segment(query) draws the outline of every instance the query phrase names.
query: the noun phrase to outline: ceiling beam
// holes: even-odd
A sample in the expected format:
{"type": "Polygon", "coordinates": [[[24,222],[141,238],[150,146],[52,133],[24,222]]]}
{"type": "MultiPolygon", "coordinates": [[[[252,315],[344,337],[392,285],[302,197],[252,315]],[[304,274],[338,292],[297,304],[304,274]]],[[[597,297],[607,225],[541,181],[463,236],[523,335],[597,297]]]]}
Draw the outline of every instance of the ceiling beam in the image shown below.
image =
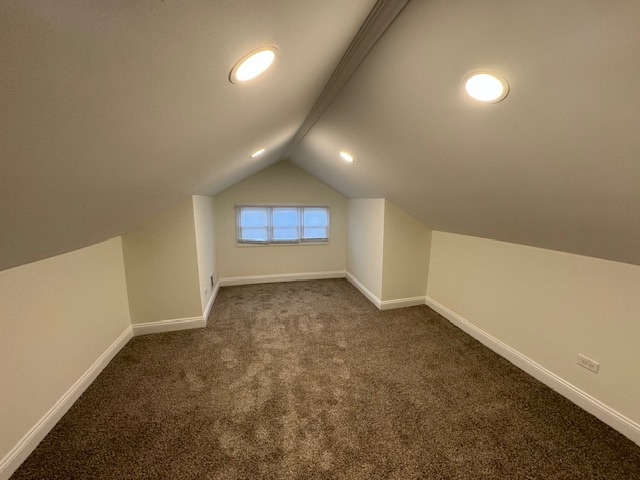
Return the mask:
{"type": "Polygon", "coordinates": [[[409,2],[411,0],[378,0],[354,38],[319,96],[296,133],[286,148],[284,158],[288,159],[294,150],[302,141],[306,135],[343,88],[366,56],[409,2]]]}

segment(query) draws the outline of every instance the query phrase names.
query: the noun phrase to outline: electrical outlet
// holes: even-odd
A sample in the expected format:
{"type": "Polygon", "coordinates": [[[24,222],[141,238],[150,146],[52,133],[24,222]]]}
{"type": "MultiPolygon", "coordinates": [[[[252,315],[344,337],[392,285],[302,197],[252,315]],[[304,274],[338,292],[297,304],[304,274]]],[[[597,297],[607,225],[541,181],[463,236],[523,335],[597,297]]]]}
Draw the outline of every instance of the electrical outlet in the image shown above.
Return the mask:
{"type": "Polygon", "coordinates": [[[593,360],[588,358],[581,354],[578,354],[577,363],[581,366],[597,374],[599,370],[599,363],[593,360]]]}

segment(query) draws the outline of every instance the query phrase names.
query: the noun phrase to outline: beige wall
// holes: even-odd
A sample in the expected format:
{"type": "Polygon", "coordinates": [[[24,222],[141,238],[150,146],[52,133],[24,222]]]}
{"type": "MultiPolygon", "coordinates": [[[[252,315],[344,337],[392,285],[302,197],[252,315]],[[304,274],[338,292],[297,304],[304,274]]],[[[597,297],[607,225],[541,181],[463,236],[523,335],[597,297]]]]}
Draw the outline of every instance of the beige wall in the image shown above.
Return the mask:
{"type": "Polygon", "coordinates": [[[372,299],[379,307],[388,308],[384,302],[406,299],[424,299],[427,286],[431,236],[431,230],[390,202],[383,199],[349,199],[348,204],[349,217],[348,234],[348,252],[347,271],[376,298],[372,299]]]}
{"type": "Polygon", "coordinates": [[[346,264],[347,221],[346,200],[343,196],[289,162],[282,161],[235,185],[215,197],[216,242],[219,274],[220,278],[303,273],[344,271],[346,264]],[[236,246],[235,211],[235,204],[276,204],[331,205],[331,220],[330,243],[321,245],[271,246],[236,246]]]}
{"type": "Polygon", "coordinates": [[[190,197],[179,204],[160,214],[122,237],[127,286],[132,324],[197,317],[202,315],[193,204],[192,198],[190,197]]]}
{"type": "Polygon", "coordinates": [[[0,272],[0,411],[0,459],[5,456],[38,421],[130,326],[124,268],[120,237],[80,250],[0,272]]]}
{"type": "Polygon", "coordinates": [[[460,235],[433,232],[428,289],[428,296],[563,379],[636,422],[640,422],[640,306],[640,267],[627,264],[460,235]],[[579,352],[600,363],[600,373],[595,374],[577,365],[576,358],[579,352]]]}
{"type": "Polygon", "coordinates": [[[385,199],[349,199],[348,204],[348,248],[347,271],[352,276],[378,299],[382,298],[384,221],[385,199]]]}
{"type": "Polygon", "coordinates": [[[211,276],[214,275],[214,286],[216,281],[215,273],[216,267],[215,244],[215,203],[214,198],[205,196],[193,196],[193,205],[195,234],[200,291],[201,305],[203,314],[212,295],[211,276]]]}
{"type": "Polygon", "coordinates": [[[424,297],[427,286],[431,240],[431,230],[390,202],[385,200],[382,283],[382,301],[420,297],[424,297]]]}

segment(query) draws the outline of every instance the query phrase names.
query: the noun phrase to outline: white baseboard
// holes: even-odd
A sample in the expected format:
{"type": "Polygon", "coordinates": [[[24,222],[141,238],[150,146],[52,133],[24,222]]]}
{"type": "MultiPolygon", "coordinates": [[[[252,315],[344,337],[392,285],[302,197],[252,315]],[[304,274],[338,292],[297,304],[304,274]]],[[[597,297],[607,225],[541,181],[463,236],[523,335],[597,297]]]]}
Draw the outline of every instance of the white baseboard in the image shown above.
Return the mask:
{"type": "Polygon", "coordinates": [[[569,382],[543,367],[530,358],[502,342],[476,326],[461,316],[431,298],[426,296],[425,304],[446,318],[453,324],[530,375],[562,395],[600,420],[624,435],[635,443],[640,445],[640,424],[613,409],[594,397],[569,382]]]}
{"type": "Polygon", "coordinates": [[[380,310],[387,310],[401,308],[416,306],[425,304],[426,296],[421,296],[419,297],[415,297],[398,299],[381,301],[380,310]]]}
{"type": "Polygon", "coordinates": [[[253,284],[286,282],[310,280],[324,279],[341,278],[345,277],[345,271],[329,271],[327,272],[319,272],[299,273],[287,274],[265,275],[247,276],[229,277],[221,278],[219,284],[221,287],[253,284]]]}
{"type": "Polygon", "coordinates": [[[346,279],[354,286],[372,303],[380,310],[383,302],[350,273],[346,271],[346,279]]]}
{"type": "Polygon", "coordinates": [[[89,368],[62,396],[45,414],[0,461],[0,480],[7,480],[32,452],[99,374],[104,368],[133,336],[131,325],[120,335],[98,358],[89,368]]]}
{"type": "Polygon", "coordinates": [[[206,327],[206,320],[201,316],[197,317],[193,317],[177,319],[171,319],[159,321],[142,323],[136,324],[132,324],[133,334],[135,336],[183,330],[189,329],[202,328],[206,327]]]}
{"type": "Polygon", "coordinates": [[[408,307],[420,305],[424,305],[426,297],[424,296],[389,300],[382,301],[350,273],[346,271],[346,279],[352,284],[380,310],[388,310],[408,307]]]}
{"type": "Polygon", "coordinates": [[[203,317],[205,325],[206,326],[208,319],[210,313],[220,287],[220,283],[218,280],[212,290],[212,292],[210,298],[207,304],[203,313],[203,317]]]}

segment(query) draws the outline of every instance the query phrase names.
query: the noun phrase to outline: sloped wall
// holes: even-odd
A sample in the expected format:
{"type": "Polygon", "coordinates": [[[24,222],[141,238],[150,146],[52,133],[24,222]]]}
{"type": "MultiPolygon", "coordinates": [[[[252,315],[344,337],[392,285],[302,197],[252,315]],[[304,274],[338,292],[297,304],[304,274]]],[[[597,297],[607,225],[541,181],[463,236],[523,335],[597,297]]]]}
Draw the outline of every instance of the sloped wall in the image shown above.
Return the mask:
{"type": "Polygon", "coordinates": [[[187,199],[122,236],[122,240],[132,325],[138,324],[189,318],[202,316],[194,217],[192,198],[187,199]]]}
{"type": "Polygon", "coordinates": [[[391,301],[403,299],[420,298],[424,299],[427,284],[431,243],[431,230],[390,202],[385,200],[384,211],[384,232],[382,282],[382,301],[391,301]]]}

